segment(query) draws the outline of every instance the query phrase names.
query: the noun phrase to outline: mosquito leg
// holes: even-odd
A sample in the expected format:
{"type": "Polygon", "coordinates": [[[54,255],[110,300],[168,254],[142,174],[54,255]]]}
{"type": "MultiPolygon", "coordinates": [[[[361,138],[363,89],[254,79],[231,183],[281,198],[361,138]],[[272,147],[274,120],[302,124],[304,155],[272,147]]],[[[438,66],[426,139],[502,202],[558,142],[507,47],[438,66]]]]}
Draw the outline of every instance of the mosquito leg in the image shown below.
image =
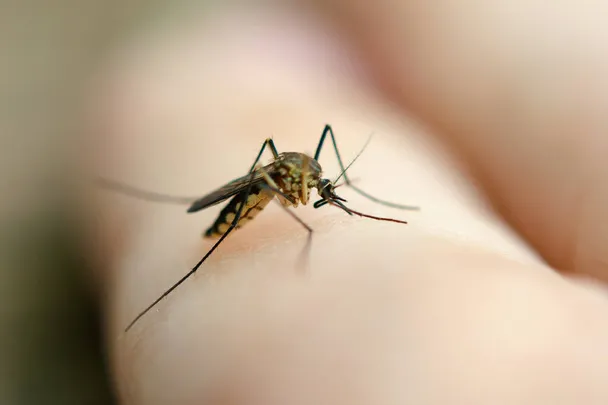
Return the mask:
{"type": "Polygon", "coordinates": [[[162,294],[153,302],[141,312],[138,315],[127,327],[124,332],[126,332],[142,317],[167,296],[196,272],[200,267],[232,231],[236,226],[241,216],[243,209],[246,204],[244,203],[251,191],[251,183],[246,193],[243,194],[243,201],[240,206],[234,219],[229,227],[226,231],[203,257],[199,261],[191,270],[162,294]]]}
{"type": "Polygon", "coordinates": [[[302,202],[305,206],[308,202],[309,194],[308,183],[307,179],[309,174],[310,168],[310,158],[308,155],[304,155],[303,159],[303,163],[300,177],[301,191],[300,193],[302,202]]]}
{"type": "Polygon", "coordinates": [[[334,134],[331,126],[327,123],[323,131],[316,150],[314,158],[318,161],[325,140],[328,133],[330,135],[340,168],[344,175],[344,180],[347,186],[351,187],[354,190],[361,195],[377,203],[395,208],[410,210],[419,210],[419,207],[398,204],[382,200],[367,193],[353,184],[347,175],[345,167],[341,158],[334,134]]]}
{"type": "MultiPolygon", "coordinates": [[[[276,183],[265,170],[261,167],[258,168],[261,170],[265,180],[266,184],[261,185],[261,187],[268,189],[279,195],[286,200],[290,201],[293,205],[295,203],[294,198],[290,196],[281,191],[276,183]]],[[[312,228],[309,226],[293,212],[279,201],[278,201],[283,209],[291,216],[303,226],[309,233],[313,232],[312,228]]]]}
{"type": "Polygon", "coordinates": [[[148,201],[173,204],[184,205],[190,204],[199,197],[176,196],[140,189],[124,183],[113,180],[100,177],[95,178],[95,184],[102,188],[118,192],[125,195],[135,198],[148,201]]]}
{"type": "MultiPolygon", "coordinates": [[[[186,205],[191,204],[199,198],[195,196],[191,197],[185,196],[178,196],[150,191],[139,188],[114,180],[101,177],[97,177],[94,181],[95,184],[102,188],[110,190],[135,198],[146,201],[164,203],[182,205],[186,205]]],[[[275,160],[279,155],[273,140],[267,137],[258,155],[254,164],[249,172],[253,171],[267,145],[269,146],[275,160]]]]}
{"type": "MultiPolygon", "coordinates": [[[[276,199],[275,200],[281,207],[283,209],[293,218],[303,226],[309,233],[313,233],[313,229],[308,225],[291,210],[283,204],[280,200],[276,199]]],[[[263,185],[262,187],[271,190],[276,193],[280,195],[284,198],[289,199],[289,196],[286,195],[279,190],[267,185],[263,185]]]]}
{"type": "Polygon", "coordinates": [[[309,261],[312,244],[312,238],[313,234],[309,232],[306,243],[301,252],[298,262],[298,268],[301,273],[305,273],[310,267],[309,261]]]}
{"type": "Polygon", "coordinates": [[[189,278],[197,272],[200,267],[225,239],[235,228],[239,221],[253,186],[253,178],[255,174],[254,170],[267,144],[270,144],[274,152],[277,152],[271,139],[266,139],[250,171],[251,173],[251,178],[248,186],[246,190],[243,194],[243,200],[232,222],[226,231],[190,271],[163,293],[153,302],[136,316],[126,328],[125,333],[140,319],[146,314],[162,300],[166,297],[189,278]]]}
{"type": "MultiPolygon", "coordinates": [[[[354,178],[349,179],[350,183],[350,185],[354,184],[356,182],[360,181],[360,178],[354,178]]],[[[344,185],[346,185],[346,183],[340,183],[338,184],[337,184],[333,187],[336,189],[344,185]]]]}
{"type": "Polygon", "coordinates": [[[260,150],[256,159],[249,172],[253,172],[255,169],[267,145],[269,146],[273,155],[274,159],[277,159],[279,156],[279,154],[272,138],[267,138],[264,142],[260,150]]]}
{"type": "MultiPolygon", "coordinates": [[[[288,214],[298,222],[308,231],[308,235],[306,243],[300,255],[300,260],[298,260],[300,270],[304,271],[309,268],[308,261],[309,255],[311,248],[313,229],[300,218],[291,210],[287,207],[278,199],[274,199],[281,208],[288,214]]],[[[285,194],[277,188],[275,188],[267,184],[265,184],[260,187],[266,188],[280,195],[288,201],[291,197],[285,194]]]]}
{"type": "Polygon", "coordinates": [[[277,202],[284,210],[286,212],[293,218],[298,222],[311,234],[313,233],[313,229],[300,218],[291,210],[287,207],[283,205],[280,201],[275,199],[277,202]]]}
{"type": "Polygon", "coordinates": [[[279,187],[269,174],[263,169],[260,165],[258,168],[262,174],[266,183],[265,187],[280,195],[280,196],[294,205],[296,204],[296,200],[292,197],[280,191],[279,187]]]}

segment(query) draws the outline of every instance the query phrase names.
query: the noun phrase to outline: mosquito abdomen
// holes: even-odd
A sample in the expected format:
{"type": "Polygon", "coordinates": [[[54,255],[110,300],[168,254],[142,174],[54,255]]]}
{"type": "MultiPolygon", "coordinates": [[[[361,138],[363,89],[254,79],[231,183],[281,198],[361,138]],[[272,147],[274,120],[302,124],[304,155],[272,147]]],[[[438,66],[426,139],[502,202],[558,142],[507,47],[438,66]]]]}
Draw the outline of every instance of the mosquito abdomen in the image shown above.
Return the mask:
{"type": "MultiPolygon", "coordinates": [[[[213,225],[206,230],[204,237],[212,239],[216,239],[220,237],[227,231],[234,220],[238,212],[245,197],[244,192],[232,198],[226,207],[220,213],[213,225]]],[[[274,197],[274,193],[267,189],[263,189],[258,187],[254,187],[247,199],[246,204],[241,213],[241,216],[236,226],[237,229],[242,227],[248,222],[254,219],[268,204],[274,197]]]]}

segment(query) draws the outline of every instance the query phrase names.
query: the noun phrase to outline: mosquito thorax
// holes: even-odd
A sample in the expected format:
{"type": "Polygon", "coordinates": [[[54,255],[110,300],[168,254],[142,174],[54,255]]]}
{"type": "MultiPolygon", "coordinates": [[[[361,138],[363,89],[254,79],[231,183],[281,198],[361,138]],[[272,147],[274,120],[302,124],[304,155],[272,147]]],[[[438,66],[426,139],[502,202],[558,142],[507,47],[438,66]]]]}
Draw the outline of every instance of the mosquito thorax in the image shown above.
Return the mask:
{"type": "Polygon", "coordinates": [[[274,179],[281,191],[295,199],[296,203],[292,205],[290,202],[282,200],[285,205],[290,205],[297,206],[300,202],[305,205],[309,200],[310,190],[318,187],[318,183],[322,173],[322,169],[319,163],[311,157],[303,153],[293,152],[280,153],[278,160],[277,158],[274,163],[275,174],[274,179]]]}

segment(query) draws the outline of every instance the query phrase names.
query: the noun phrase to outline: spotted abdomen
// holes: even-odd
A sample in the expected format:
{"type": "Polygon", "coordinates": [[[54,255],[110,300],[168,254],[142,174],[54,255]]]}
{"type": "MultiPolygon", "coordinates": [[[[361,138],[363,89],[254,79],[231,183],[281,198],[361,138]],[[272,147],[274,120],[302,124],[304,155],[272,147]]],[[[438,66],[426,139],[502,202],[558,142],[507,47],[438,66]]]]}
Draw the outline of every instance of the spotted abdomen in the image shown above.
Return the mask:
{"type": "MultiPolygon", "coordinates": [[[[240,193],[233,197],[229,202],[222,210],[214,223],[204,234],[205,237],[215,239],[220,237],[227,231],[234,220],[241,205],[245,198],[246,193],[240,193]]],[[[246,205],[241,212],[241,216],[236,226],[237,229],[242,227],[248,222],[254,219],[258,213],[262,211],[274,197],[274,193],[270,190],[254,186],[246,201],[246,205]]]]}

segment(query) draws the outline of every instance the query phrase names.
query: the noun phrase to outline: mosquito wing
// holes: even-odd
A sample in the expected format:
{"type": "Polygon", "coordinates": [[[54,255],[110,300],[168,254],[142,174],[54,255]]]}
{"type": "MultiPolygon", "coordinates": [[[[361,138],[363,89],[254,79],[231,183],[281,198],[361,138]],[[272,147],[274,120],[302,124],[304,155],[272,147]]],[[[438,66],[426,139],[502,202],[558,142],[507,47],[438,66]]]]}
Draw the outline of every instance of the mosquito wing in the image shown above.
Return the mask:
{"type": "Polygon", "coordinates": [[[193,202],[186,212],[191,213],[199,211],[220,203],[237,194],[246,190],[250,183],[254,185],[266,182],[265,181],[262,169],[271,176],[272,176],[274,169],[273,164],[270,164],[261,169],[254,170],[253,177],[251,173],[234,180],[225,185],[220,188],[193,202]]]}

